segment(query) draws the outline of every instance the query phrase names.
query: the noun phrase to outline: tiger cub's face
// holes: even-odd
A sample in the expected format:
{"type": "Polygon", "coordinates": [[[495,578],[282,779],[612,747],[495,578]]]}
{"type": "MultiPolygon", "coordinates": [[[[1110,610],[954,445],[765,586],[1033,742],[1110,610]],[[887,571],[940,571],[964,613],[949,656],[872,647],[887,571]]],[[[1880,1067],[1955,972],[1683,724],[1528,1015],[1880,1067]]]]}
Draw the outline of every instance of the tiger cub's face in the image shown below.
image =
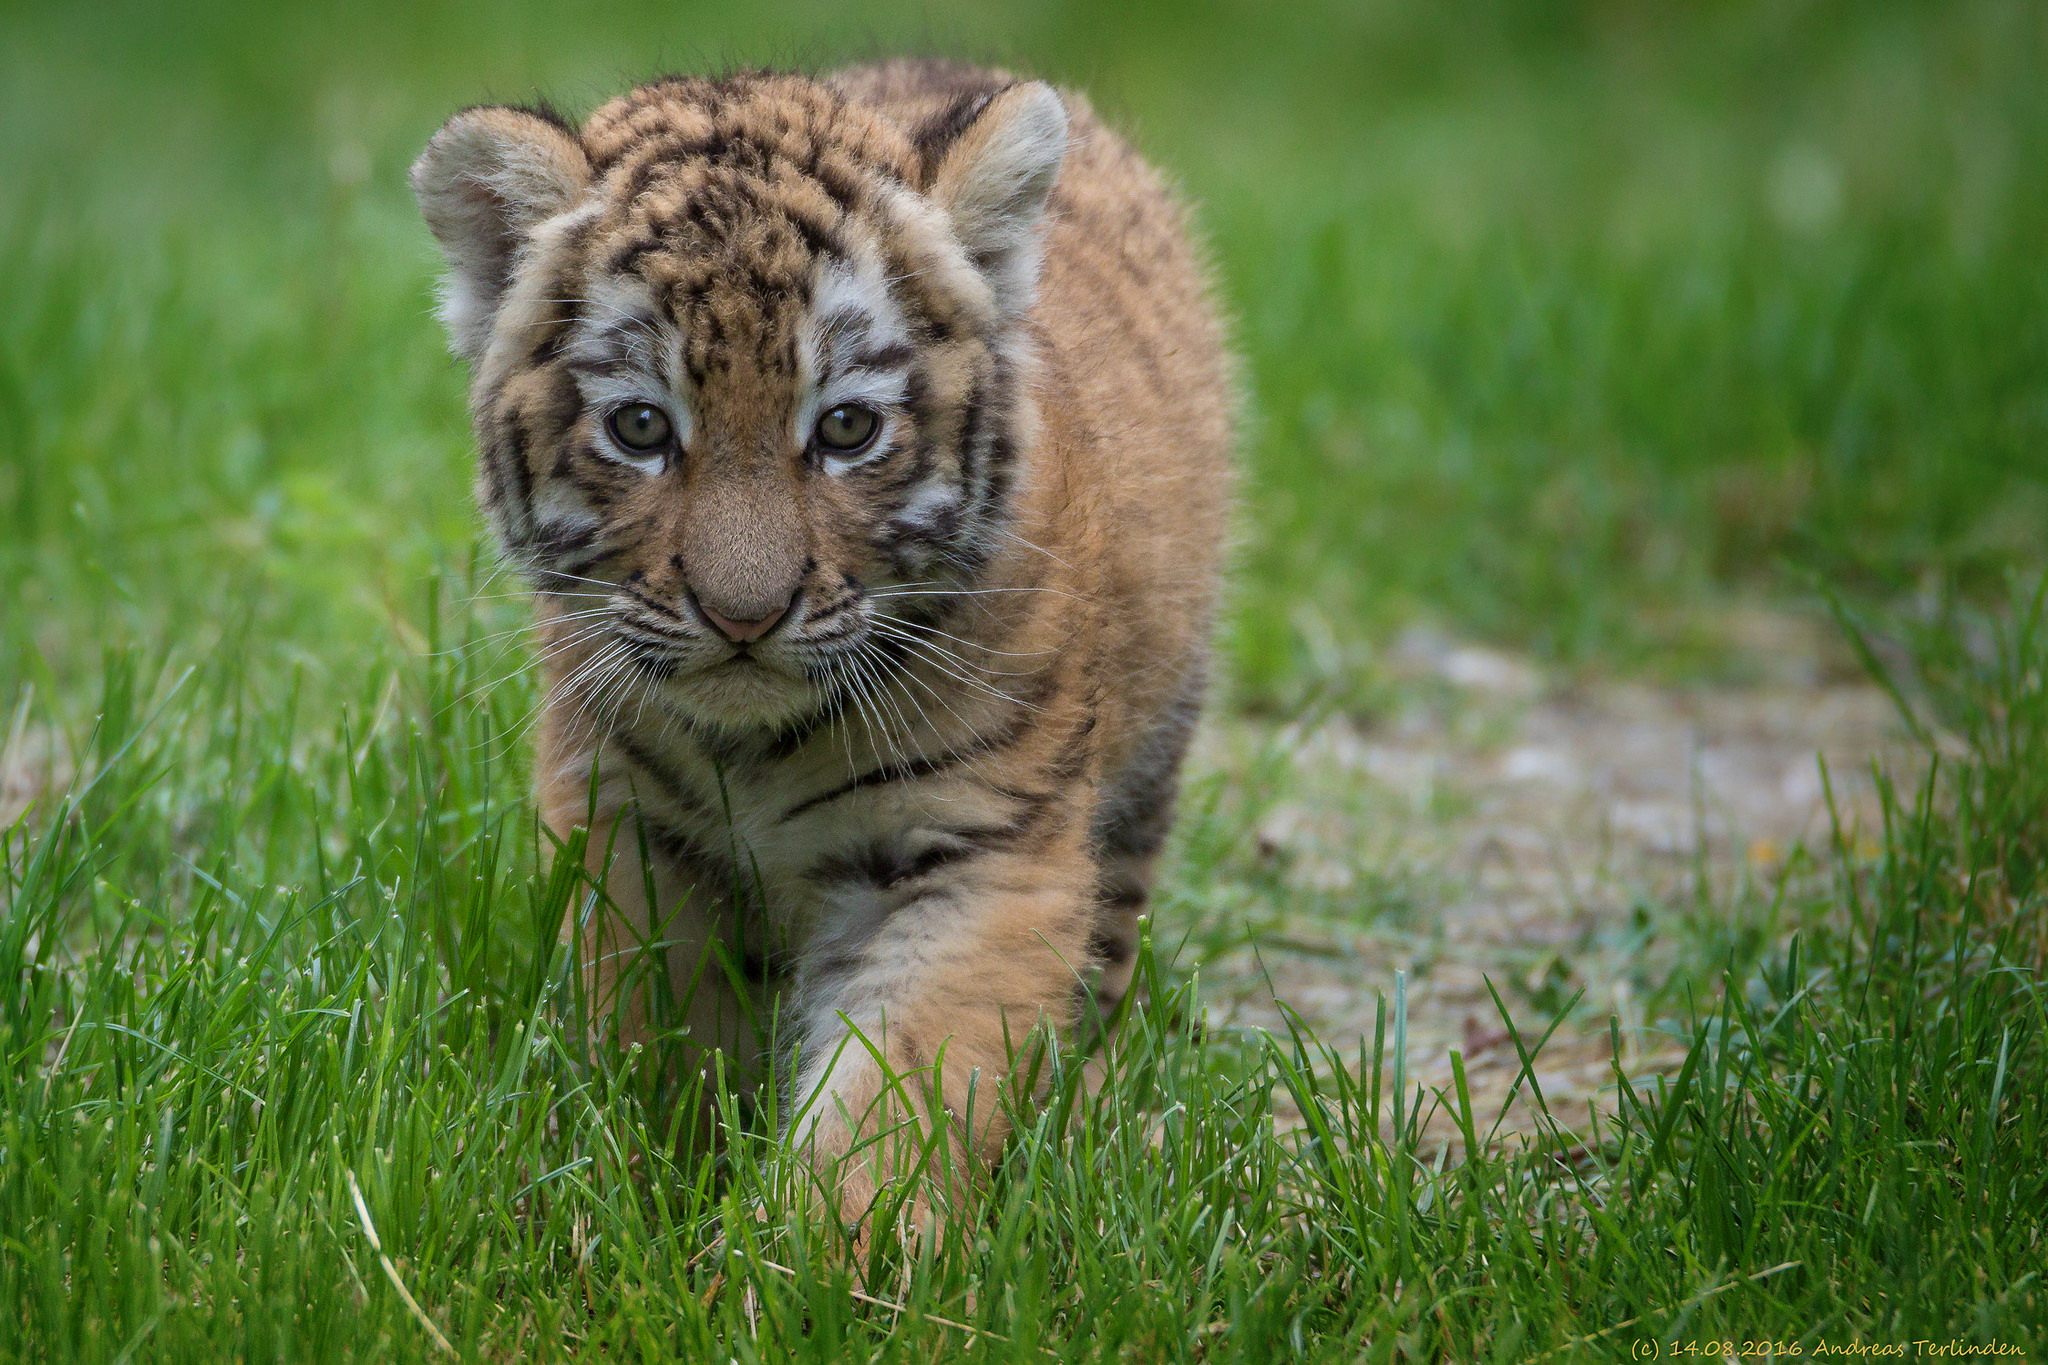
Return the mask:
{"type": "Polygon", "coordinates": [[[926,128],[900,129],[802,77],[763,77],[735,84],[680,81],[645,87],[601,110],[578,132],[540,113],[485,107],[455,116],[413,168],[414,187],[451,267],[442,310],[457,351],[474,364],[472,408],[481,448],[480,497],[504,548],[543,595],[595,696],[656,696],[693,718],[731,729],[789,724],[824,710],[865,671],[888,667],[917,609],[970,582],[994,546],[1030,435],[1025,327],[1036,271],[1036,228],[1063,154],[1067,123],[1056,95],[1042,84],[968,94],[926,128]]]}

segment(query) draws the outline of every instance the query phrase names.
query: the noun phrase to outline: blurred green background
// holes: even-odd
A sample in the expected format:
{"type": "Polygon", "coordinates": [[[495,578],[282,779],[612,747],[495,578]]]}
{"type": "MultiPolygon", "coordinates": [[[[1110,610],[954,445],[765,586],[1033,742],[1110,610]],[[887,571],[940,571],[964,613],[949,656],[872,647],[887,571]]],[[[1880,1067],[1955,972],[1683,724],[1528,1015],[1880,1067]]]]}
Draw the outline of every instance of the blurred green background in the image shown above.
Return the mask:
{"type": "Polygon", "coordinates": [[[1717,605],[1802,592],[1805,571],[1876,596],[1982,583],[2042,558],[2048,496],[2048,8],[2034,3],[1241,3],[977,5],[423,4],[373,0],[346,5],[100,4],[7,9],[0,29],[0,698],[36,677],[59,689],[90,675],[108,641],[198,654],[227,645],[329,677],[413,639],[434,567],[466,565],[475,547],[462,378],[429,314],[434,252],[404,187],[404,167],[447,112],[474,101],[544,95],[580,114],[642,76],[734,64],[824,64],[908,50],[990,59],[1083,89],[1198,201],[1248,368],[1245,506],[1229,646],[1240,704],[1280,710],[1355,675],[1390,629],[1423,618],[1576,665],[1714,667],[1717,605]]]}

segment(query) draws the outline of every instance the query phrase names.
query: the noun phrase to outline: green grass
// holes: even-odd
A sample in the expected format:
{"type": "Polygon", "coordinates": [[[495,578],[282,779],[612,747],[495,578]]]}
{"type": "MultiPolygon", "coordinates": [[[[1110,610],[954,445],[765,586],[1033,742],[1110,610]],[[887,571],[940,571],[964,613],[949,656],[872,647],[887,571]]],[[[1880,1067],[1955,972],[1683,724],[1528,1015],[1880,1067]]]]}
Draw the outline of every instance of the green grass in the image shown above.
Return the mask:
{"type": "MultiPolygon", "coordinates": [[[[576,876],[538,871],[535,829],[503,741],[531,694],[515,683],[464,706],[491,651],[437,640],[425,662],[364,690],[341,720],[296,715],[291,695],[253,696],[231,656],[173,675],[125,654],[109,658],[72,793],[6,835],[0,906],[0,1281],[0,1357],[34,1360],[434,1358],[439,1333],[463,1359],[1006,1359],[1498,1359],[1627,1354],[1636,1342],[1770,1339],[1802,1346],[1964,1338],[2040,1351],[2048,1342],[2042,1235],[2048,1220],[2048,1019],[2042,995],[2040,775],[2048,747],[2048,626],[2036,602],[1986,665],[1943,660],[1941,700],[1971,749],[1941,785],[1891,798],[1880,857],[1838,850],[1775,907],[1793,933],[1669,1022],[1689,1046],[1675,1077],[1616,1076],[1608,1123],[1495,1148],[1483,1142],[1497,1115],[1407,1085],[1402,995],[1354,1055],[1299,1037],[1193,1033],[1188,987],[1147,959],[1156,1002],[1132,1027],[1114,1084],[1090,1099],[1066,1057],[995,1179],[983,1213],[907,1263],[879,1251],[858,1299],[838,1230],[806,1226],[767,1120],[740,1121],[723,1153],[677,1153],[678,1108],[648,1089],[655,1056],[587,1055],[574,965],[550,945],[576,876]],[[1418,1139],[1420,1113],[1447,1104],[1476,1157],[1446,1165],[1418,1139]]],[[[1164,920],[1227,888],[1244,822],[1215,807],[1183,829],[1164,920]]]]}
{"type": "MultiPolygon", "coordinates": [[[[821,10],[797,5],[404,6],[338,8],[107,5],[9,9],[0,37],[0,771],[51,779],[0,849],[0,1360],[335,1359],[464,1358],[899,1359],[1554,1359],[1629,1355],[1637,1342],[1971,1340],[2048,1348],[2042,902],[2048,891],[2048,639],[2030,583],[2048,539],[2048,188],[2048,26],[2026,5],[1323,5],[821,10]],[[402,187],[403,166],[452,107],[538,90],[585,109],[638,74],[731,61],[822,61],[909,46],[991,56],[1089,89],[1199,200],[1247,364],[1246,501],[1229,636],[1230,706],[1290,716],[1309,698],[1371,714],[1385,699],[1375,648],[1418,617],[1586,668],[1697,675],[1726,668],[1714,608],[1755,595],[1798,607],[1818,580],[1919,660],[1903,684],[1945,753],[1932,785],[1892,793],[1879,855],[1825,848],[1769,902],[1706,901],[1656,998],[1687,1056],[1669,1077],[1617,1077],[1609,1124],[1441,1163],[1414,1135],[1418,1098],[1401,1072],[1401,999],[1363,1051],[1201,1028],[1187,973],[1234,934],[1300,908],[1247,849],[1262,803],[1286,793],[1264,770],[1206,775],[1172,853],[1153,988],[1115,1086],[1089,1099],[1062,1058],[975,1222],[907,1268],[884,1257],[858,1299],[828,1230],[790,1225],[789,1173],[759,1119],[716,1155],[681,1153],[647,1059],[585,1054],[573,965],[550,945],[572,884],[545,872],[522,766],[530,706],[513,588],[476,571],[461,379],[429,315],[433,252],[402,187]]],[[[1317,915],[1396,913],[1400,885],[1317,915]]]]}

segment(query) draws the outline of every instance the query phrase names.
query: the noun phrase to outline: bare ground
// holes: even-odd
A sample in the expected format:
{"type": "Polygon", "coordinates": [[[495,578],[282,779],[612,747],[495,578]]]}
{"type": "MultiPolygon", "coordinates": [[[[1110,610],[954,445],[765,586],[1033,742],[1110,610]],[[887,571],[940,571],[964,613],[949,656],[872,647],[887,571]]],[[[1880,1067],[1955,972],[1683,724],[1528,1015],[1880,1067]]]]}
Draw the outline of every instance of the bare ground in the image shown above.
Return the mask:
{"type": "MultiPolygon", "coordinates": [[[[1530,1047],[1575,991],[1585,995],[1539,1053],[1533,1073],[1551,1112],[1570,1133],[1588,1136],[1588,1112],[1615,1083],[1609,1017],[1618,1023],[1624,1072],[1645,1080],[1680,1058],[1661,989],[1682,964],[1711,987],[1716,961],[1746,925],[1765,925],[1773,889],[1839,836],[1868,852],[1878,809],[1871,760],[1906,757],[1888,698],[1853,672],[1824,631],[1794,618],[1752,613],[1727,621],[1729,683],[1660,687],[1638,682],[1559,682],[1525,659],[1412,631],[1382,663],[1400,700],[1385,719],[1364,728],[1341,715],[1300,731],[1226,721],[1207,733],[1197,766],[1260,772],[1259,752],[1284,754],[1258,827],[1256,854],[1285,893],[1263,899],[1290,909],[1201,966],[1201,993],[1212,1025],[1284,1030],[1283,1003],[1350,1056],[1372,1039],[1381,996],[1387,999],[1390,1073],[1396,973],[1405,973],[1408,1092],[1451,1093],[1451,1050],[1462,1052],[1481,1135],[1501,1112],[1523,1067],[1486,984],[1493,982],[1530,1047]]],[[[1539,1120],[1524,1091],[1501,1123],[1502,1134],[1532,1133],[1539,1120]]],[[[1428,1122],[1430,1145],[1452,1139],[1454,1117],[1440,1110],[1428,1122]]]]}

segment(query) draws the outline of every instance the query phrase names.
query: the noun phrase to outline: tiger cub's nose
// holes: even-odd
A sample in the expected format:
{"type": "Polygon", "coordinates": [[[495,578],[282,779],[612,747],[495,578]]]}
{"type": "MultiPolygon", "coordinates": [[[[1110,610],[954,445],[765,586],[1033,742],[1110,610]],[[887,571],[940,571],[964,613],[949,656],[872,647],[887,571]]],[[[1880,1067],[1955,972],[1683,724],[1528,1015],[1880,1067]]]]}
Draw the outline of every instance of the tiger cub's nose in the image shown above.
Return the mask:
{"type": "Polygon", "coordinates": [[[736,619],[723,615],[699,598],[697,606],[708,622],[724,636],[737,643],[750,643],[766,635],[787,612],[788,604],[775,608],[767,614],[751,620],[736,619]]]}

